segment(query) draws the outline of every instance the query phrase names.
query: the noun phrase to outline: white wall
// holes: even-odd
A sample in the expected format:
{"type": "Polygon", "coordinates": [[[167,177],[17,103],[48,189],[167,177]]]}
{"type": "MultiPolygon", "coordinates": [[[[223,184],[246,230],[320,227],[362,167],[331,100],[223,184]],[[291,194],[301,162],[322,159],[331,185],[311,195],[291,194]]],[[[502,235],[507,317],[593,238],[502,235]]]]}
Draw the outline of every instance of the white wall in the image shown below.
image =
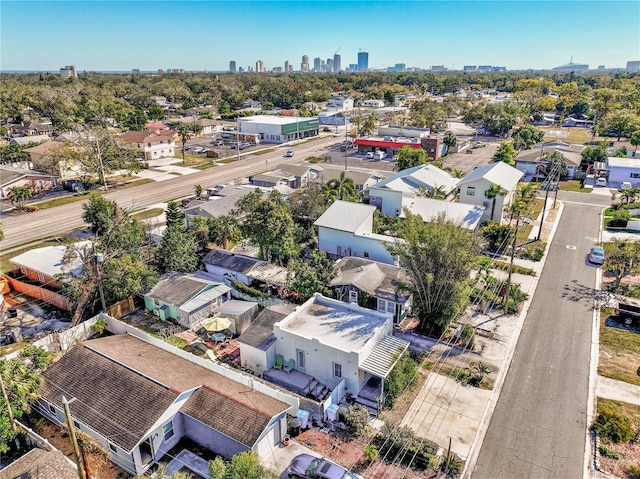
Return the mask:
{"type": "Polygon", "coordinates": [[[389,264],[394,264],[394,258],[386,248],[384,240],[380,239],[381,235],[354,235],[351,233],[334,230],[329,228],[319,227],[318,238],[318,248],[332,255],[343,257],[344,256],[354,256],[373,260],[389,264]],[[341,247],[341,251],[338,255],[338,247],[341,247]]]}
{"type": "Polygon", "coordinates": [[[402,212],[402,192],[393,190],[386,188],[377,188],[374,186],[369,189],[369,196],[372,197],[380,198],[380,200],[376,200],[374,204],[381,204],[381,212],[387,214],[394,216],[399,216],[402,212]]]}
{"type": "MultiPolygon", "coordinates": [[[[491,215],[492,204],[493,200],[488,199],[484,196],[484,192],[491,187],[492,183],[485,179],[478,179],[478,180],[460,185],[460,203],[479,205],[481,206],[486,203],[487,206],[482,218],[483,221],[489,219],[491,215]],[[468,194],[468,187],[475,187],[475,194],[472,196],[468,194]]],[[[500,223],[502,222],[502,213],[503,207],[511,202],[514,192],[511,192],[504,196],[497,196],[496,198],[494,215],[493,220],[500,223]]]]}
{"type": "Polygon", "coordinates": [[[634,188],[635,187],[640,184],[640,178],[632,178],[631,175],[633,173],[637,174],[640,173],[640,168],[620,167],[611,167],[609,175],[609,184],[614,187],[618,186],[623,182],[630,182],[634,188]]]}

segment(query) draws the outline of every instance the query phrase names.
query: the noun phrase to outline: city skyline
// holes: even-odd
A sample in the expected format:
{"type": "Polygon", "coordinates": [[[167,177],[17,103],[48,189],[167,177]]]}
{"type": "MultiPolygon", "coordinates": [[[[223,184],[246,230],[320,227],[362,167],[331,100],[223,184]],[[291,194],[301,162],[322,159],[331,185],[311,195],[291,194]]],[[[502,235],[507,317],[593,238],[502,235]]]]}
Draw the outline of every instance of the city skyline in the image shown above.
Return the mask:
{"type": "Polygon", "coordinates": [[[512,1],[464,2],[460,1],[356,2],[264,1],[260,2],[188,1],[39,2],[4,0],[0,26],[0,53],[2,70],[55,71],[65,65],[74,64],[78,71],[155,71],[159,69],[178,68],[188,71],[229,71],[230,59],[245,69],[260,60],[266,71],[284,67],[286,61],[299,72],[303,54],[311,60],[310,69],[315,58],[332,59],[338,52],[342,70],[358,62],[358,51],[369,52],[368,69],[381,70],[399,64],[426,70],[433,65],[441,65],[449,69],[462,70],[464,65],[501,65],[510,70],[549,69],[569,62],[589,64],[592,70],[603,64],[607,68],[624,68],[626,62],[640,58],[640,42],[637,35],[640,1],[512,1]]]}

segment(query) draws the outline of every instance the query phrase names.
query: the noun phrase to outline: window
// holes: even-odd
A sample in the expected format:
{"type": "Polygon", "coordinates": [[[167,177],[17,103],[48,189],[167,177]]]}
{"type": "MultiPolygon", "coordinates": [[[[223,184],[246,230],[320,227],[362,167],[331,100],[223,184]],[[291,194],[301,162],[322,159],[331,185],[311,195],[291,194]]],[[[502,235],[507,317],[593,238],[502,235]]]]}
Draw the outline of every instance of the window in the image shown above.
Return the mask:
{"type": "Polygon", "coordinates": [[[384,312],[395,314],[395,304],[394,302],[381,299],[378,299],[377,306],[377,311],[384,312]]]}
{"type": "Polygon", "coordinates": [[[148,143],[148,147],[151,147],[151,143],[148,143]]]}
{"type": "Polygon", "coordinates": [[[470,185],[467,189],[466,194],[469,196],[475,196],[475,187],[471,186],[470,185]]]}
{"type": "Polygon", "coordinates": [[[57,415],[57,411],[55,407],[51,404],[48,403],[48,408],[50,412],[54,415],[57,415]]]}
{"type": "Polygon", "coordinates": [[[74,420],[73,422],[74,428],[79,429],[81,429],[80,424],[78,421],[74,420]]]}
{"type": "Polygon", "coordinates": [[[44,283],[45,283],[45,279],[44,275],[40,272],[38,272],[38,278],[39,282],[44,283]]]}
{"type": "Polygon", "coordinates": [[[170,439],[174,436],[174,430],[173,423],[171,420],[170,422],[164,425],[163,427],[164,441],[168,441],[170,439]]]}
{"type": "Polygon", "coordinates": [[[109,449],[112,453],[117,454],[118,452],[117,448],[114,444],[110,443],[109,444],[109,449]]]}
{"type": "Polygon", "coordinates": [[[630,173],[630,178],[640,178],[640,173],[630,173]]]}
{"type": "Polygon", "coordinates": [[[358,292],[355,290],[350,290],[349,293],[349,302],[352,303],[356,303],[357,305],[358,299],[358,292]]]}
{"type": "Polygon", "coordinates": [[[337,378],[342,378],[342,368],[341,364],[333,362],[333,376],[337,378]]]}
{"type": "Polygon", "coordinates": [[[297,349],[296,351],[297,361],[297,365],[299,369],[305,369],[305,353],[303,350],[297,349]]]}

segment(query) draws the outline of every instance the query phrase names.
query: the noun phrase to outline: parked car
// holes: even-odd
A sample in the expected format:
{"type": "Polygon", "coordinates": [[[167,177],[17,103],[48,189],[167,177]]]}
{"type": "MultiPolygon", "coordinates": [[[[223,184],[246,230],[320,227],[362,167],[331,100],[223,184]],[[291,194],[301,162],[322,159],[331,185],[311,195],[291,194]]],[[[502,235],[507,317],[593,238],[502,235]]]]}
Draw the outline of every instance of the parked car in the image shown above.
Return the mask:
{"type": "Polygon", "coordinates": [[[337,132],[336,132],[332,135],[335,139],[336,138],[341,136],[341,133],[337,132]]]}
{"type": "Polygon", "coordinates": [[[472,145],[473,150],[474,149],[487,147],[486,146],[486,144],[481,142],[477,142],[472,145]]]}
{"type": "Polygon", "coordinates": [[[640,303],[637,299],[623,297],[619,297],[618,305],[615,310],[615,314],[621,322],[622,322],[627,326],[640,326],[640,303]]]}
{"type": "Polygon", "coordinates": [[[205,153],[207,150],[205,148],[201,147],[196,147],[193,151],[194,153],[199,154],[205,153]]]}
{"type": "Polygon", "coordinates": [[[290,149],[291,150],[287,150],[284,156],[285,157],[293,157],[294,155],[294,151],[290,149]]]}
{"type": "Polygon", "coordinates": [[[355,479],[356,477],[343,468],[323,458],[317,458],[308,454],[300,454],[292,460],[288,468],[287,472],[291,478],[298,479],[355,479]]]}
{"type": "Polygon", "coordinates": [[[603,264],[605,259],[605,253],[603,248],[601,247],[592,247],[588,256],[589,261],[594,264],[603,264]]]}
{"type": "Polygon", "coordinates": [[[216,140],[211,143],[215,146],[223,146],[224,144],[225,143],[221,140],[216,140]]]}
{"type": "Polygon", "coordinates": [[[623,182],[620,184],[619,191],[623,191],[628,189],[632,189],[632,184],[629,182],[623,182]]]}
{"type": "Polygon", "coordinates": [[[607,179],[604,177],[598,177],[595,182],[595,186],[600,187],[606,187],[607,185],[607,179]]]}
{"type": "Polygon", "coordinates": [[[374,153],[370,151],[371,152],[367,152],[365,156],[368,159],[373,159],[374,157],[374,153]]]}
{"type": "Polygon", "coordinates": [[[329,127],[324,127],[323,130],[325,132],[330,132],[331,130],[331,128],[329,127]]]}

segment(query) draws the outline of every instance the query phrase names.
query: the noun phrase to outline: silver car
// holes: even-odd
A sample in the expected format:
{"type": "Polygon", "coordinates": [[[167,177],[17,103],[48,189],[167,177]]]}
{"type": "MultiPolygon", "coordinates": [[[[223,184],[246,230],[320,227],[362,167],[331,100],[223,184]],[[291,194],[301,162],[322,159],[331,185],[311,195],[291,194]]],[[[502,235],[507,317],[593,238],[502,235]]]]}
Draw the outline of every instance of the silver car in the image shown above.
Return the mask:
{"type": "Polygon", "coordinates": [[[292,479],[356,479],[356,477],[343,468],[323,458],[317,458],[308,454],[300,454],[293,459],[290,464],[287,471],[289,475],[292,479]]]}

